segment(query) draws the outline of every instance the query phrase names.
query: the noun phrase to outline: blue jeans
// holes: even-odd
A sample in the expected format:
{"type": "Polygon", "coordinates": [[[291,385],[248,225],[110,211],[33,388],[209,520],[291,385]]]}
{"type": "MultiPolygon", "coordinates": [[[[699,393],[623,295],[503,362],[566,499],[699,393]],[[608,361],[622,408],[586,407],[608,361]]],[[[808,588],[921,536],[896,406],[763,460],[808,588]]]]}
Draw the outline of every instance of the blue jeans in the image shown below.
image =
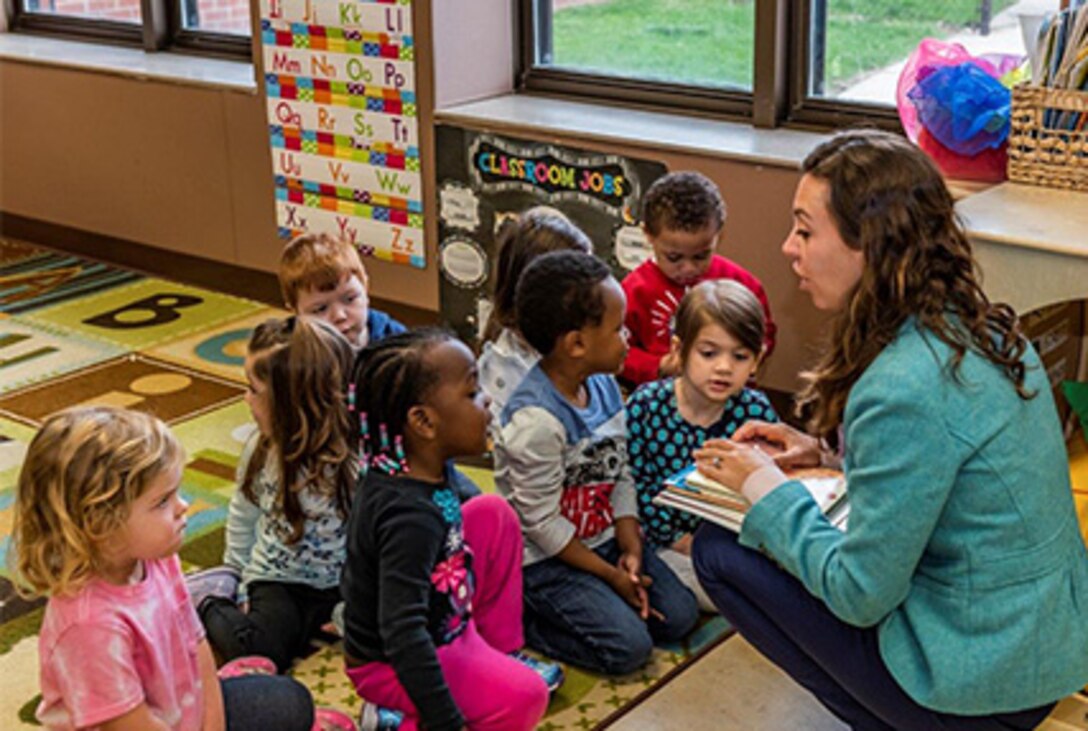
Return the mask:
{"type": "Polygon", "coordinates": [[[905,693],[891,675],[880,656],[876,627],[861,628],[842,622],[801,583],[762,554],[739,545],[735,533],[705,522],[696,532],[693,547],[693,560],[698,580],[722,614],[748,642],[810,692],[835,715],[855,729],[872,730],[900,729],[1004,731],[1033,728],[1047,716],[1055,704],[1016,712],[984,716],[961,716],[943,713],[922,707],[905,693]]]}
{"type": "Polygon", "coordinates": [[[309,691],[297,681],[287,676],[251,675],[221,680],[227,731],[263,731],[269,729],[280,731],[311,731],[314,721],[314,705],[309,691]]]}
{"type": "MultiPolygon", "coordinates": [[[[523,569],[526,643],[549,657],[605,674],[616,675],[633,672],[648,661],[654,641],[669,642],[681,639],[694,628],[699,612],[695,596],[650,549],[643,554],[643,572],[654,580],[648,591],[651,606],[665,616],[663,620],[652,617],[646,621],[603,580],[552,558],[527,566],[523,569]]],[[[620,550],[614,539],[592,550],[606,562],[613,565],[619,560],[620,550]]]]}

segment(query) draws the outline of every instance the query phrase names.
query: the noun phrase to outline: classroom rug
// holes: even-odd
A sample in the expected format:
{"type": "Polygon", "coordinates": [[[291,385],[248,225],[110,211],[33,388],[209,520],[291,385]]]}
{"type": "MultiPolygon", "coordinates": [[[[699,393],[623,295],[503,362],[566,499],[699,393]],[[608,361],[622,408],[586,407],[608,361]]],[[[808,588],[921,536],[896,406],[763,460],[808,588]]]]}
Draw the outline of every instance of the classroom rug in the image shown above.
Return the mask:
{"type": "MultiPolygon", "coordinates": [[[[109,404],[153,412],[168,422],[186,447],[188,458],[180,490],[191,505],[182,561],[187,571],[221,562],[226,508],[235,485],[235,471],[242,447],[254,427],[244,401],[243,355],[251,329],[265,318],[287,314],[258,302],[151,277],[20,242],[0,239],[0,730],[37,728],[33,715],[38,699],[37,636],[44,600],[24,600],[14,592],[8,562],[15,483],[26,447],[38,426],[54,410],[77,404],[109,404]]],[[[709,618],[682,643],[656,648],[648,665],[630,676],[607,678],[566,666],[566,682],[555,695],[539,728],[543,731],[585,730],[606,727],[730,635],[729,627],[721,618],[709,618]]],[[[294,667],[293,674],[309,687],[318,703],[358,714],[362,705],[343,672],[339,645],[321,646],[294,667]]],[[[465,468],[485,492],[495,489],[488,469],[465,468]]]]}

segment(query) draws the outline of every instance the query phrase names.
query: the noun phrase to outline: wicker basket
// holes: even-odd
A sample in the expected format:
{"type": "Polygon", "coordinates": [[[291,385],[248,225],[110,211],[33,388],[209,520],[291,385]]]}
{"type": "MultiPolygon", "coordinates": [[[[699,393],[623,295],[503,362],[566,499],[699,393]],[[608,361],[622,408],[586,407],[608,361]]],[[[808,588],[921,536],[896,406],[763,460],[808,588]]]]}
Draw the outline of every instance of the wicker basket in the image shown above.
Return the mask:
{"type": "Polygon", "coordinates": [[[1008,173],[1010,181],[1052,187],[1088,191],[1088,121],[1082,122],[1076,130],[1064,129],[1057,126],[1057,117],[1064,112],[1080,112],[1082,120],[1088,120],[1088,93],[1031,86],[1018,86],[1013,89],[1011,124],[1008,149],[1008,173]]]}

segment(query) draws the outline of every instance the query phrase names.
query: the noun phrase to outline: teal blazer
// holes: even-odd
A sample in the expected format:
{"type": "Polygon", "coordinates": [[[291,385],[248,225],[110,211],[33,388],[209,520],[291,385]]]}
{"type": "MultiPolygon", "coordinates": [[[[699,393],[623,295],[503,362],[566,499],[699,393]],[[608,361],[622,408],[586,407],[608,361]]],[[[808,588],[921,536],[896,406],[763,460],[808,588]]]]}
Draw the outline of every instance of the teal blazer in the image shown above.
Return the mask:
{"type": "Polygon", "coordinates": [[[957,382],[946,365],[953,351],[911,319],[851,388],[844,415],[845,471],[851,510],[846,534],[829,525],[798,481],[784,483],[755,504],[744,521],[740,543],[764,549],[844,622],[861,627],[877,626],[882,660],[905,692],[922,706],[949,714],[980,715],[1028,709],[1060,699],[1088,682],[1088,555],[1079,533],[1069,481],[1068,460],[1048,379],[1034,350],[1026,352],[1027,386],[1037,395],[1023,401],[1001,370],[971,351],[963,359],[957,382]]]}

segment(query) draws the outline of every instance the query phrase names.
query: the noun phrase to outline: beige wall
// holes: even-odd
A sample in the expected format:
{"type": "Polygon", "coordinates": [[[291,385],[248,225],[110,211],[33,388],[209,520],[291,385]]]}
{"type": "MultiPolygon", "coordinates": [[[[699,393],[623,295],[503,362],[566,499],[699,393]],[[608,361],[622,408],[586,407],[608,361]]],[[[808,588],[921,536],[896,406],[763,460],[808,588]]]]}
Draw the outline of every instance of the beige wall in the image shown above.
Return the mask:
{"type": "Polygon", "coordinates": [[[508,0],[442,0],[431,3],[434,29],[457,29],[448,33],[436,32],[434,38],[434,75],[436,96],[435,104],[439,108],[493,96],[513,90],[514,80],[514,4],[508,0]]]}
{"type": "MultiPolygon", "coordinates": [[[[281,243],[276,234],[271,161],[263,103],[255,94],[174,84],[18,62],[0,61],[0,211],[274,273],[281,243]]],[[[369,263],[375,296],[434,311],[439,305],[434,267],[422,271],[371,259],[369,263]]]]}

